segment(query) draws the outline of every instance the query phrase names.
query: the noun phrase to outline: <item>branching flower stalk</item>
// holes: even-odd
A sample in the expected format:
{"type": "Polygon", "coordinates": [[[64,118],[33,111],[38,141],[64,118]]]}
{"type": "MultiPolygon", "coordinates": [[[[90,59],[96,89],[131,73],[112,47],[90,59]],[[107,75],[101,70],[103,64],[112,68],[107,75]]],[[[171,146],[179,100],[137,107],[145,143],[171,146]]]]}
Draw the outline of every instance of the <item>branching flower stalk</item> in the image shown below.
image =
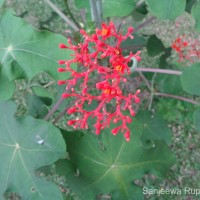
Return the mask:
{"type": "Polygon", "coordinates": [[[96,134],[100,134],[100,131],[110,126],[111,122],[118,125],[112,129],[112,134],[115,135],[120,132],[124,133],[124,137],[128,142],[130,139],[130,131],[127,124],[132,122],[132,118],[127,114],[127,110],[131,116],[135,116],[134,105],[140,103],[140,99],[138,96],[141,90],[137,90],[133,93],[125,94],[121,87],[127,80],[124,76],[131,73],[131,69],[127,66],[133,57],[139,62],[141,60],[139,51],[135,54],[131,53],[125,57],[122,54],[121,43],[129,37],[133,39],[132,33],[134,28],[129,27],[127,33],[124,35],[117,33],[116,27],[112,21],[108,24],[103,23],[101,29],[96,28],[96,34],[89,35],[83,30],[79,31],[83,37],[83,42],[76,45],[72,44],[71,40],[68,40],[69,46],[60,43],[60,48],[73,51],[72,60],[61,60],[57,62],[65,67],[58,68],[58,72],[70,72],[72,78],[68,80],[62,80],[58,81],[59,86],[65,84],[68,91],[63,93],[62,98],[77,98],[74,101],[74,105],[66,112],[69,114],[77,114],[76,118],[68,121],[68,125],[72,126],[76,129],[88,129],[88,118],[95,118],[96,122],[94,126],[96,134]],[[95,102],[97,105],[93,110],[89,109],[90,105],[95,102]],[[115,110],[110,110],[108,105],[114,105],[115,110]],[[76,71],[73,67],[74,63],[78,64],[78,68],[76,71]],[[96,77],[96,81],[94,84],[94,77],[96,77]]]}

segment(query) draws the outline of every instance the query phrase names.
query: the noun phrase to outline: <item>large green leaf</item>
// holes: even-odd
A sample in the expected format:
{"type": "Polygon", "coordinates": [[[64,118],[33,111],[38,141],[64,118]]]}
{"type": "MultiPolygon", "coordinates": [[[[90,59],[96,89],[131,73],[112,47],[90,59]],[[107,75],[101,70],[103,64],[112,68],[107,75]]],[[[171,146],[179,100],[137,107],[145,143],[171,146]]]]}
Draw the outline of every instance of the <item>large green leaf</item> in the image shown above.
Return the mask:
{"type": "MultiPolygon", "coordinates": [[[[133,9],[134,9],[136,4],[135,5],[135,0],[105,0],[103,1],[102,2],[103,18],[117,16],[126,16],[130,14],[133,9]]],[[[90,7],[89,0],[81,1],[83,0],[75,0],[77,7],[81,8],[85,8],[87,9],[87,13],[91,13],[90,7]]]]}
{"type": "Polygon", "coordinates": [[[111,135],[111,127],[103,132],[99,137],[89,134],[83,135],[78,132],[67,133],[68,150],[71,163],[74,169],[78,169],[80,174],[77,180],[73,172],[66,174],[68,182],[71,188],[78,187],[78,194],[84,199],[95,199],[95,196],[100,194],[111,195],[113,200],[130,199],[132,200],[137,199],[143,199],[141,188],[138,188],[133,182],[134,179],[140,178],[146,173],[152,173],[160,176],[164,175],[174,162],[174,156],[170,151],[166,144],[162,141],[156,140],[154,147],[144,148],[141,142],[142,126],[135,118],[134,121],[130,126],[132,134],[131,141],[126,143],[122,133],[115,136],[111,135]]]}
{"type": "Polygon", "coordinates": [[[1,112],[0,121],[0,170],[0,195],[2,200],[4,192],[15,192],[20,195],[21,199],[46,200],[61,200],[62,196],[57,186],[43,179],[36,176],[35,171],[39,167],[51,164],[65,155],[65,149],[66,151],[65,143],[61,135],[59,130],[49,123],[42,120],[37,120],[30,117],[16,119],[14,115],[16,108],[15,104],[11,102],[0,102],[0,108],[1,112]]]}
{"type": "Polygon", "coordinates": [[[199,132],[200,130],[200,110],[199,109],[197,110],[193,113],[193,119],[195,127],[199,132]]]}
{"type": "Polygon", "coordinates": [[[4,0],[0,0],[0,6],[2,6],[4,2],[4,0]]]}
{"type": "Polygon", "coordinates": [[[199,1],[195,3],[192,8],[191,13],[193,17],[195,20],[195,28],[199,33],[200,31],[200,1],[199,1]]]}
{"type": "Polygon", "coordinates": [[[183,13],[185,9],[186,4],[186,0],[151,0],[146,0],[146,2],[148,6],[148,8],[151,14],[161,19],[174,19],[183,13]]]}
{"type": "Polygon", "coordinates": [[[135,5],[135,0],[106,0],[104,1],[103,2],[103,16],[104,18],[108,17],[119,16],[126,16],[130,14],[133,9],[134,9],[136,4],[135,5]]]}
{"type": "Polygon", "coordinates": [[[190,94],[199,95],[200,95],[200,63],[196,63],[194,64],[190,67],[184,70],[181,76],[181,81],[183,89],[190,94]]]}
{"type": "Polygon", "coordinates": [[[58,73],[57,70],[58,67],[57,60],[63,59],[67,59],[69,57],[70,51],[65,51],[58,48],[58,43],[67,43],[67,40],[63,36],[46,31],[38,31],[34,30],[31,26],[27,24],[21,19],[13,16],[11,12],[5,12],[0,18],[0,49],[1,47],[0,56],[0,61],[5,69],[5,70],[10,71],[9,66],[5,65],[6,63],[10,63],[14,60],[18,65],[24,72],[29,80],[39,73],[43,71],[49,73],[53,78],[57,79],[67,78],[66,74],[58,73]]]}

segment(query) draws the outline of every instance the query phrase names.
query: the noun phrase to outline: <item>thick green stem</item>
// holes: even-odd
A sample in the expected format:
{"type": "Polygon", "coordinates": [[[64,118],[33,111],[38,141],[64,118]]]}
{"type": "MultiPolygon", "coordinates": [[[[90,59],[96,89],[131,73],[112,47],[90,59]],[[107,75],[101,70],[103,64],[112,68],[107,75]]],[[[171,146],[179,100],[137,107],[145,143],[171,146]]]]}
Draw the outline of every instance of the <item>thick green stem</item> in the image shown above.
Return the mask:
{"type": "Polygon", "coordinates": [[[183,73],[180,71],[174,70],[170,70],[155,68],[144,68],[138,67],[137,69],[136,67],[134,71],[141,72],[151,72],[156,73],[167,74],[176,75],[180,75],[183,73]]]}

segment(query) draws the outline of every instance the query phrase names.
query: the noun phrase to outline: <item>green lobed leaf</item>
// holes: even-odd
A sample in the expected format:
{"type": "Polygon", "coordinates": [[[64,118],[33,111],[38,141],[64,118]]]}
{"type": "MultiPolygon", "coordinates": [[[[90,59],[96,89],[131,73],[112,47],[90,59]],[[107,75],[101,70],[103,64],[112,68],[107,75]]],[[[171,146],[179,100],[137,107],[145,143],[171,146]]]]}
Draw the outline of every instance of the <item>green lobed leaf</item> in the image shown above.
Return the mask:
{"type": "Polygon", "coordinates": [[[190,67],[184,70],[181,76],[181,83],[184,90],[190,94],[196,95],[200,95],[200,63],[196,63],[194,64],[190,67]]]}
{"type": "Polygon", "coordinates": [[[200,131],[200,109],[196,110],[193,114],[193,120],[196,130],[200,131]]]}
{"type": "MultiPolygon", "coordinates": [[[[34,30],[31,26],[27,24],[21,19],[12,15],[12,13],[7,11],[2,14],[0,18],[0,49],[1,47],[0,56],[0,61],[4,68],[10,67],[5,64],[8,63],[12,63],[14,60],[22,70],[29,80],[37,74],[41,72],[46,72],[50,74],[56,80],[64,78],[67,79],[68,75],[66,74],[58,73],[57,70],[58,67],[57,60],[60,60],[69,58],[70,51],[62,50],[58,48],[58,43],[67,43],[66,38],[60,35],[51,32],[45,31],[38,31],[34,30]]],[[[10,69],[6,69],[6,71],[10,71],[10,69]]]]}
{"type": "Polygon", "coordinates": [[[156,35],[151,35],[148,40],[147,42],[146,49],[147,47],[147,51],[149,55],[149,56],[153,57],[159,54],[165,50],[165,48],[161,40],[159,38],[158,39],[156,35]]]}
{"type": "Polygon", "coordinates": [[[95,199],[95,196],[102,195],[111,195],[113,200],[130,199],[142,199],[143,194],[141,189],[133,183],[133,180],[140,178],[146,173],[152,173],[160,176],[164,176],[174,162],[175,158],[167,146],[163,141],[155,140],[155,146],[147,149],[142,145],[141,138],[143,131],[142,125],[135,119],[129,127],[132,133],[131,142],[126,142],[122,133],[115,136],[111,134],[111,127],[103,132],[99,137],[91,134],[83,134],[79,132],[74,132],[66,134],[66,137],[70,159],[66,163],[71,162],[74,169],[74,171],[66,173],[66,177],[71,188],[76,187],[78,191],[78,195],[83,199],[89,199],[88,195],[90,195],[90,199],[95,199]],[[77,179],[74,174],[77,168],[80,174],[77,179]]]}
{"type": "Polygon", "coordinates": [[[196,31],[200,32],[200,1],[197,2],[193,5],[191,10],[191,14],[193,17],[195,21],[195,27],[196,31]]]}
{"type": "MultiPolygon", "coordinates": [[[[126,16],[130,14],[132,12],[136,5],[135,0],[106,0],[102,1],[103,18],[109,17],[120,16],[126,16]]],[[[86,8],[88,14],[91,15],[90,5],[89,0],[81,1],[83,0],[75,0],[75,3],[78,8],[86,8]]]]}
{"type": "Polygon", "coordinates": [[[161,19],[174,19],[179,16],[184,12],[186,5],[186,0],[151,0],[146,0],[146,2],[148,6],[148,8],[151,14],[161,19]]]}
{"type": "Polygon", "coordinates": [[[3,193],[10,191],[15,192],[20,195],[21,199],[54,200],[62,200],[62,195],[57,186],[49,182],[43,178],[36,177],[35,170],[40,167],[51,164],[60,158],[64,157],[66,148],[65,143],[58,129],[49,123],[42,120],[36,120],[29,116],[24,118],[15,118],[14,114],[16,110],[16,105],[12,102],[0,102],[0,108],[1,112],[0,123],[1,130],[0,135],[0,170],[0,195],[3,200],[3,193]]]}
{"type": "Polygon", "coordinates": [[[135,0],[107,0],[103,1],[103,17],[105,18],[107,17],[120,16],[120,17],[129,15],[132,12],[136,5],[135,2],[135,0]]]}

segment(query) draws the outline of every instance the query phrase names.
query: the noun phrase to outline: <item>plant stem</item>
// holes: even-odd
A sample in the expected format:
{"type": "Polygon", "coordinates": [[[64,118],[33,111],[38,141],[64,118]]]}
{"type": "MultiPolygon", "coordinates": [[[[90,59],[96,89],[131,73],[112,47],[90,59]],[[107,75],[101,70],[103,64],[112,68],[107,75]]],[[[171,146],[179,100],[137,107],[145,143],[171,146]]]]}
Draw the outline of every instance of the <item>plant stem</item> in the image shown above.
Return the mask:
{"type": "Polygon", "coordinates": [[[68,0],[65,1],[67,9],[67,10],[69,14],[69,15],[79,29],[81,28],[79,24],[76,20],[71,11],[69,7],[68,0]]]}
{"type": "Polygon", "coordinates": [[[153,94],[154,88],[154,81],[157,75],[156,73],[155,73],[152,78],[151,83],[150,92],[150,96],[148,110],[151,110],[151,108],[153,100],[154,92],[153,94]]]}
{"type": "Polygon", "coordinates": [[[97,8],[100,21],[101,24],[102,14],[102,8],[103,4],[102,6],[102,0],[96,0],[97,2],[97,8]]]}
{"type": "Polygon", "coordinates": [[[142,23],[134,29],[134,32],[136,32],[140,30],[144,27],[149,24],[155,19],[157,18],[153,16],[151,17],[142,23]]]}
{"type": "Polygon", "coordinates": [[[149,82],[143,74],[143,73],[139,71],[140,72],[138,72],[141,77],[150,91],[151,91],[151,84],[150,86],[149,82]]]}
{"type": "Polygon", "coordinates": [[[79,29],[76,24],[69,19],[60,9],[49,0],[44,0],[60,17],[75,31],[75,32],[79,31],[79,29]]]}
{"type": "Polygon", "coordinates": [[[52,81],[47,84],[42,87],[46,88],[56,83],[56,81],[52,81]]]}
{"type": "Polygon", "coordinates": [[[90,4],[91,11],[91,15],[92,21],[93,21],[95,22],[97,27],[100,28],[101,23],[100,10],[101,7],[99,5],[97,9],[97,0],[89,0],[90,4]]]}
{"type": "Polygon", "coordinates": [[[67,111],[73,104],[77,99],[74,99],[74,100],[71,104],[67,105],[65,109],[60,113],[59,114],[55,119],[54,118],[53,124],[57,123],[64,115],[67,111]]]}
{"type": "Polygon", "coordinates": [[[68,108],[67,106],[58,116],[54,119],[53,124],[55,124],[63,117],[66,112],[68,108]]]}
{"type": "Polygon", "coordinates": [[[135,69],[135,71],[140,72],[151,72],[156,73],[169,74],[176,75],[180,75],[183,73],[181,71],[171,70],[162,69],[156,68],[143,68],[139,67],[135,69]]]}
{"type": "Polygon", "coordinates": [[[48,113],[44,118],[45,120],[49,120],[49,119],[55,112],[59,107],[63,101],[64,100],[61,96],[60,99],[58,101],[51,110],[50,109],[48,113]]]}
{"type": "Polygon", "coordinates": [[[190,99],[180,96],[178,96],[170,94],[156,92],[155,94],[154,92],[154,95],[159,96],[167,97],[181,100],[186,102],[191,103],[195,105],[200,105],[200,102],[198,102],[194,100],[190,99]]]}

